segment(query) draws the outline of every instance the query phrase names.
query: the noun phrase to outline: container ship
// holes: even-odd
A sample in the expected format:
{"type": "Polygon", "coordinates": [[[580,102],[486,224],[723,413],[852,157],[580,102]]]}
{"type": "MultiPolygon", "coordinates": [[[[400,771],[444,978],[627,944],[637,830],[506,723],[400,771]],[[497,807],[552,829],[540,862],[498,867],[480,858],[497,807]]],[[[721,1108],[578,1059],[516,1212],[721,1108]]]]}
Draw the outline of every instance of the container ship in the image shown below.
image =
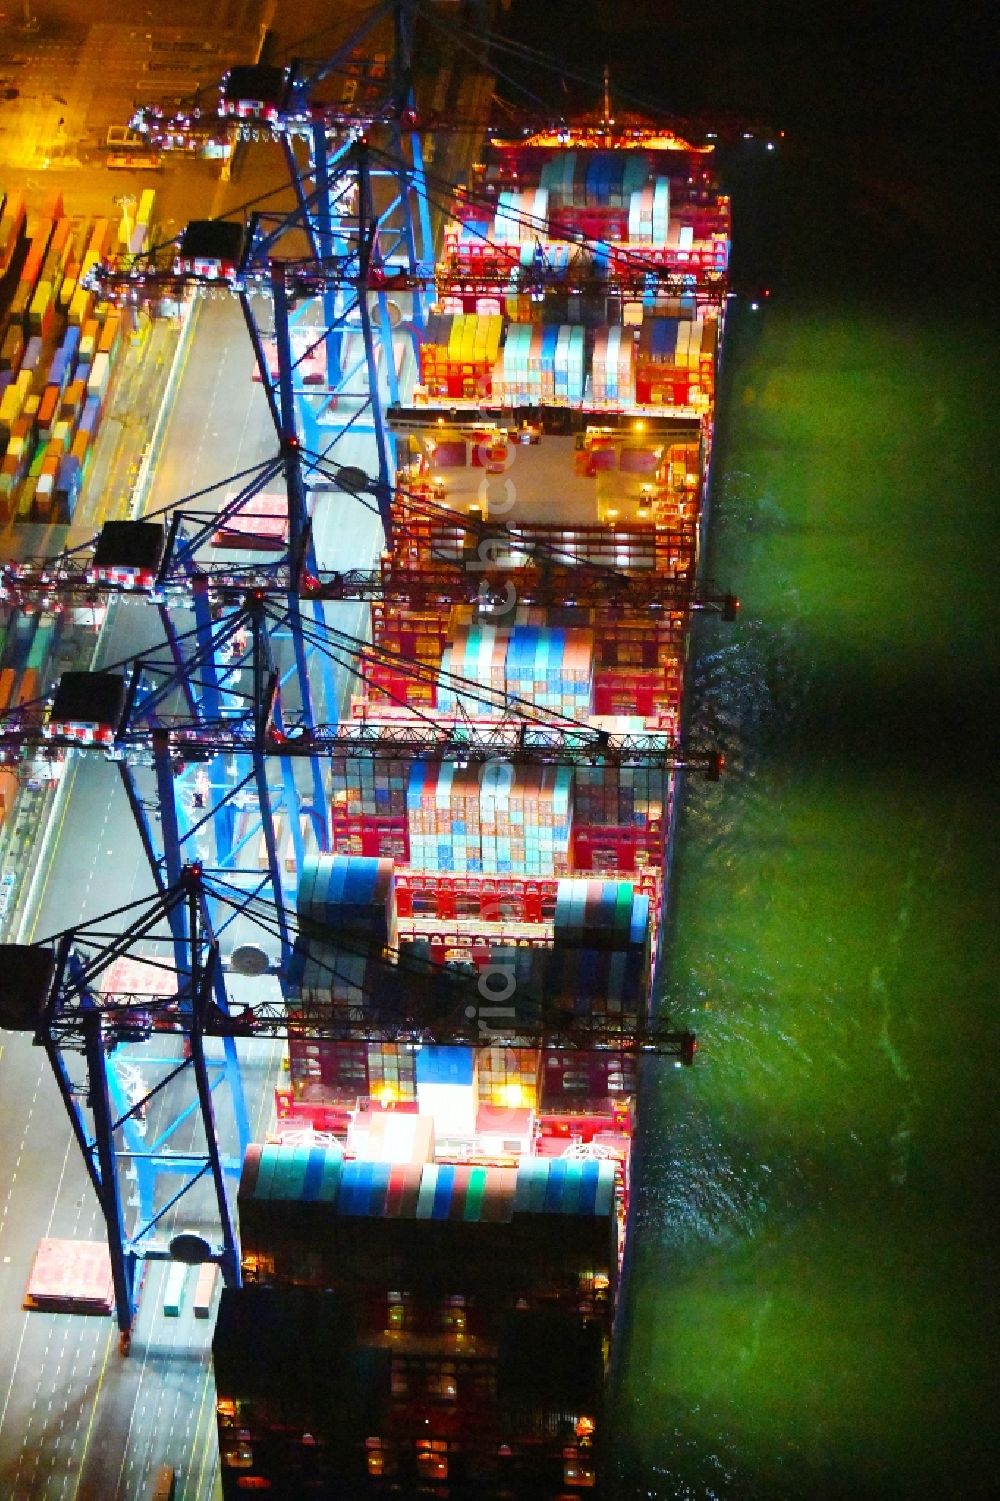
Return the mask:
{"type": "MultiPolygon", "coordinates": [[[[332,852],[305,862],[298,885],[298,935],[287,983],[290,1041],[272,1137],[248,1151],[238,1194],[243,1287],[223,1290],[213,1346],[224,1495],[550,1499],[606,1494],[606,1389],[629,1218],[630,1158],[637,1080],[637,1038],[650,1024],[679,775],[678,760],[519,759],[505,742],[494,761],[462,760],[462,728],[523,719],[678,743],[710,457],[729,250],[730,213],[706,149],[651,127],[602,122],[492,145],[452,208],[437,266],[436,302],[421,336],[417,382],[389,415],[397,460],[392,532],[351,711],[358,720],[452,724],[454,759],[333,761],[329,787],[332,852]],[[399,1013],[441,974],[461,976],[467,1044],[408,1041],[399,1013]],[[316,1041],[306,1022],[317,1006],[345,1021],[344,1038],[316,1041]]],[[[690,1063],[695,1041],[682,1033],[676,1061],[690,1063]]]]}

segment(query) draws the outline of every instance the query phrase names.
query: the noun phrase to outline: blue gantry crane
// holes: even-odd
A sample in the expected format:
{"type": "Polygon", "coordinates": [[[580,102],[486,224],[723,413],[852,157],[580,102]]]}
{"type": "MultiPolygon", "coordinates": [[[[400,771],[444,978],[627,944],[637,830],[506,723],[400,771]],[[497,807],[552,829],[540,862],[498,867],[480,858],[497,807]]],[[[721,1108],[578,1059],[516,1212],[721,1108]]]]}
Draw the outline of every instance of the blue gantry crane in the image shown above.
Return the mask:
{"type": "Polygon", "coordinates": [[[60,933],[36,947],[3,947],[5,983],[0,998],[0,1025],[29,1034],[44,1047],[105,1221],[122,1352],[127,1353],[138,1301],[141,1263],[175,1254],[161,1233],[168,1216],[181,1205],[200,1223],[213,1220],[212,1238],[188,1234],[177,1249],[218,1263],[228,1284],[239,1285],[239,1261],[226,1178],[238,1175],[250,1133],[234,1037],[225,1034],[210,1057],[204,1046],[207,1016],[229,1016],[219,946],[211,928],[198,871],[186,869],[171,889],[60,933]],[[115,963],[141,953],[144,960],[138,989],[114,984],[115,963]],[[210,1186],[209,1200],[194,1203],[199,1184],[210,1186]]]}
{"type": "MultiPolygon", "coordinates": [[[[54,756],[73,748],[101,753],[117,764],[155,881],[154,896],[100,924],[82,925],[39,950],[48,966],[20,1020],[46,1048],[107,1223],[123,1349],[131,1331],[143,1257],[167,1254],[153,1231],[198,1184],[212,1183],[220,1234],[203,1249],[235,1283],[239,1270],[225,1179],[238,1163],[249,1136],[236,1055],[236,1036],[286,1036],[288,996],[232,1015],[220,942],[264,921],[273,950],[269,971],[285,973],[297,939],[276,839],[277,816],[286,816],[299,870],[305,859],[302,813],[313,820],[318,848],[325,849],[324,774],[330,757],[581,762],[720,771],[719,755],[688,757],[665,734],[615,736],[466,681],[455,680],[473,713],[339,721],[334,668],[364,675],[378,652],[329,625],[322,606],[332,599],[411,597],[417,587],[468,599],[468,570],[416,581],[369,570],[332,575],[318,566],[310,525],[309,491],[326,480],[376,506],[389,539],[396,464],[385,409],[399,404],[396,349],[423,320],[426,289],[434,284],[428,191],[412,92],[412,0],[379,5],[359,32],[322,65],[236,70],[223,82],[221,116],[281,145],[292,205],[237,221],[196,221],[171,245],[100,275],[104,287],[131,299],[158,298],[165,288],[215,288],[239,297],[276,436],[276,455],[238,478],[238,493],[215,510],[191,496],[162,519],[107,529],[89,551],[6,576],[5,587],[44,590],[53,598],[141,593],[161,611],[163,644],[97,673],[64,675],[51,701],[23,706],[0,722],[0,756],[43,745],[54,756]],[[287,538],[268,562],[239,565],[205,555],[220,526],[276,482],[287,495],[287,538]],[[348,114],[323,89],[375,27],[392,19],[395,46],[386,84],[348,114]],[[97,982],[119,957],[153,951],[172,976],[166,997],[102,992],[97,982]],[[339,461],[337,443],[361,433],[373,444],[372,475],[339,461]],[[224,1084],[230,1092],[222,1150],[215,1097],[224,1084]],[[121,1180],[126,1163],[135,1175],[136,1205],[122,1204],[121,1180]],[[266,846],[263,870],[245,856],[258,838],[266,846]],[[79,1084],[67,1059],[83,1056],[87,1081],[79,1084]],[[205,1036],[221,1037],[221,1058],[205,1051],[205,1036]],[[129,1071],[132,1049],[141,1053],[141,1080],[129,1071]],[[181,628],[177,607],[191,612],[194,624],[181,628]],[[198,1126],[197,1151],[183,1138],[198,1126]]],[[[399,1035],[403,1021],[418,1039],[469,1041],[462,1026],[417,1012],[353,1018],[359,1035],[399,1035]]],[[[575,569],[580,597],[608,587],[607,571],[575,569]]],[[[678,603],[674,580],[646,583],[651,603],[678,603]]],[[[657,1052],[678,1046],[652,1029],[635,1044],[657,1052]]],[[[298,1025],[331,1025],[299,1011],[298,1025]]]]}
{"type": "MultiPolygon", "coordinates": [[[[331,987],[345,998],[333,1007],[297,995],[289,966],[272,956],[276,912],[271,904],[244,899],[193,864],[166,890],[31,945],[0,947],[5,984],[0,993],[0,1028],[28,1034],[45,1049],[106,1224],[121,1352],[129,1351],[145,1262],[166,1259],[217,1262],[228,1286],[240,1285],[240,1264],[229,1184],[239,1173],[250,1132],[236,1058],[237,1039],[284,1039],[293,1034],[352,1042],[390,1041],[409,1046],[479,1046],[479,973],[472,964],[438,965],[418,955],[365,956],[372,975],[359,987],[355,952],[341,934],[327,934],[314,961],[329,969],[331,987]],[[233,948],[224,953],[209,909],[213,905],[241,922],[233,948]],[[140,966],[115,981],[116,963],[139,958],[140,966]]],[[[515,1007],[491,1021],[490,1042],[649,1054],[693,1063],[696,1038],[656,1017],[622,1023],[621,1018],[573,1015],[528,985],[515,1007]]],[[[296,947],[308,949],[312,935],[296,932],[296,947]]]]}

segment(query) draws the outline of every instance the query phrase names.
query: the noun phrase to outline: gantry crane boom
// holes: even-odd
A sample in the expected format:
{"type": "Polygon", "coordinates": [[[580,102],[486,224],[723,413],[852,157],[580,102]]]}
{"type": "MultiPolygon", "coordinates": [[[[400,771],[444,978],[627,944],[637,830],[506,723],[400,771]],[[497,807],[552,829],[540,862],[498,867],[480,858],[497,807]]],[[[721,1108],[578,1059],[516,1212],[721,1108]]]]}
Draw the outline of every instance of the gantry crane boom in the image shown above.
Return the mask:
{"type": "Polygon", "coordinates": [[[78,553],[55,558],[12,562],[0,566],[0,602],[28,608],[96,604],[118,597],[147,597],[157,602],[189,604],[192,583],[207,589],[214,604],[238,607],[252,590],[273,601],[297,592],[303,600],[376,602],[420,609],[469,603],[489,610],[504,600],[508,582],[515,586],[519,604],[596,606],[627,605],[634,610],[713,610],[730,619],[739,605],[734,596],[716,590],[706,580],[693,588],[687,579],[644,571],[629,573],[596,567],[545,562],[543,567],[524,566],[515,569],[486,565],[473,572],[458,562],[407,565],[387,561],[378,569],[294,571],[289,562],[236,564],[217,558],[201,563],[187,573],[98,570],[88,556],[78,553]]]}
{"type": "MultiPolygon", "coordinates": [[[[668,1019],[641,1015],[638,996],[633,1011],[617,1017],[579,1017],[527,989],[501,1017],[493,1006],[484,1030],[480,973],[475,965],[442,965],[401,955],[394,965],[383,955],[365,953],[377,980],[366,1000],[345,1005],[335,997],[337,957],[359,952],[333,929],[312,937],[325,947],[331,982],[330,1001],[291,997],[234,1005],[235,953],[227,968],[209,913],[209,899],[234,909],[267,937],[290,921],[261,902],[237,903],[230,888],[215,889],[199,865],[188,865],[169,889],[73,927],[31,946],[0,946],[5,985],[0,993],[0,1028],[28,1034],[45,1050],[105,1221],[122,1354],[128,1352],[137,1306],[140,1262],[176,1254],[162,1239],[163,1215],[200,1184],[211,1185],[218,1219],[218,1242],[199,1237],[202,1258],[217,1261],[229,1285],[240,1283],[240,1262],[226,1180],[238,1172],[250,1134],[235,1055],[238,1039],[313,1038],[317,1040],[391,1042],[404,1047],[521,1045],[628,1055],[651,1054],[691,1065],[697,1048],[693,1033],[672,1029],[668,1019]],[[162,1033],[183,1038],[183,1048],[158,1060],[166,1071],[128,1099],[121,1092],[120,1048],[161,1036],[161,1052],[170,1046],[162,1033]],[[117,959],[139,958],[166,982],[155,995],[113,986],[104,989],[117,959]],[[136,1122],[154,1104],[177,1117],[148,1145],[136,1133],[136,1122]],[[178,1124],[197,1121],[205,1145],[178,1150],[172,1135],[178,1124]],[[212,1096],[224,1081],[233,1092],[234,1122],[221,1117],[212,1096]],[[206,1038],[222,1038],[228,1061],[220,1067],[205,1053],[206,1038]],[[125,1203],[121,1179],[127,1166],[137,1179],[138,1198],[125,1203]],[[184,1085],[191,1100],[178,1109],[184,1085]],[[166,1204],[158,1185],[168,1180],[166,1204]]],[[[275,969],[285,991],[288,976],[275,969]]]]}

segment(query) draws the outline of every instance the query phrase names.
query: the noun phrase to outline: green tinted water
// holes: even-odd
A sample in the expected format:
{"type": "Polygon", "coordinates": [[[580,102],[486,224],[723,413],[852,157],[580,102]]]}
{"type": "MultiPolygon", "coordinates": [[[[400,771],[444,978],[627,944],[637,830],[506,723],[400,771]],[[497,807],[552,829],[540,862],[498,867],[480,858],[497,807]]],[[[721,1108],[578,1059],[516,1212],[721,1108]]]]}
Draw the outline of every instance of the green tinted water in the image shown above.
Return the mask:
{"type": "Polygon", "coordinates": [[[927,295],[920,318],[871,306],[860,312],[848,292],[800,297],[733,320],[715,480],[714,577],[741,593],[745,611],[735,627],[703,623],[694,697],[694,736],[727,747],[730,772],[718,788],[692,782],[678,850],[666,1004],[677,1023],[697,1029],[701,1046],[694,1071],[652,1070],[648,1079],[616,1444],[621,1496],[700,1498],[963,1498],[998,1494],[993,1416],[996,1251],[995,1104],[997,933],[995,802],[988,788],[997,527],[990,363],[980,324],[927,295]]]}

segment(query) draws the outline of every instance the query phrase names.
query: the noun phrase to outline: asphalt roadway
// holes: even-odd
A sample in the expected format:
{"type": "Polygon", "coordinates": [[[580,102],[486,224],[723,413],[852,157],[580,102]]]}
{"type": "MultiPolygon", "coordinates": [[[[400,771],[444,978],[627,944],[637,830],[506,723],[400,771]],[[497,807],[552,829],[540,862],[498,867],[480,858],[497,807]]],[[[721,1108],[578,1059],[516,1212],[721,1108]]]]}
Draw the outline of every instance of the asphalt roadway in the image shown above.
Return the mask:
{"type": "MultiPolygon", "coordinates": [[[[120,1357],[114,1319],[22,1311],[21,1303],[35,1249],[42,1236],[102,1240],[104,1225],[45,1056],[23,1036],[3,1034],[0,1057],[0,1493],[6,1501],[143,1501],[162,1462],[176,1466],[182,1501],[213,1501],[220,1493],[210,1346],[213,1321],[194,1320],[189,1304],[175,1320],[160,1311],[166,1263],[149,1262],[129,1360],[120,1357]]],[[[199,307],[146,500],[151,512],[275,455],[277,444],[260,387],[251,383],[251,357],[239,310],[228,300],[207,300],[199,307]]],[[[25,937],[37,939],[151,892],[152,882],[116,769],[99,755],[77,757],[54,827],[36,916],[25,937]]],[[[188,164],[155,183],[169,231],[195,213],[215,213],[273,183],[273,173],[256,149],[234,183],[226,189],[199,164],[188,164]]],[[[377,519],[346,494],[323,492],[315,499],[314,526],[320,565],[331,569],[366,565],[376,553],[381,535],[377,519]]],[[[274,1085],[281,1076],[281,1043],[239,1045],[253,1137],[260,1139],[271,1121],[274,1085]]],[[[117,661],[157,638],[155,612],[135,604],[117,606],[104,637],[103,662],[117,661]]],[[[135,382],[122,415],[122,433],[146,429],[153,389],[142,379],[135,382]]],[[[331,458],[373,472],[372,440],[353,436],[338,443],[331,458]]],[[[197,1224],[209,1206],[201,1189],[162,1225],[166,1237],[177,1226],[197,1224]]],[[[364,607],[346,603],[327,610],[328,622],[352,635],[362,634],[364,607]]],[[[448,144],[436,168],[457,179],[473,150],[469,140],[448,144]]],[[[106,202],[107,182],[71,166],[64,183],[75,199],[86,186],[106,202]]],[[[179,1105],[178,1086],[170,1099],[151,1106],[147,1131],[154,1134],[167,1108],[179,1105]]],[[[131,444],[116,441],[107,474],[119,479],[131,444]]],[[[341,709],[352,684],[340,673],[334,690],[341,709]]],[[[175,1145],[193,1151],[199,1144],[190,1124],[175,1145]]],[[[147,183],[125,175],[121,191],[133,192],[147,183]]],[[[26,185],[39,191],[59,175],[48,175],[26,185]]],[[[155,339],[169,360],[169,342],[161,332],[155,339]]],[[[404,382],[413,376],[408,358],[401,371],[404,382]]]]}
{"type": "MultiPolygon", "coordinates": [[[[184,1501],[207,1501],[216,1494],[218,1459],[210,1362],[211,1322],[165,1318],[159,1309],[165,1263],[150,1262],[130,1359],[120,1358],[113,1319],[21,1311],[20,1305],[34,1252],[41,1236],[102,1240],[102,1222],[47,1062],[26,1038],[6,1033],[0,1058],[0,1092],[6,1129],[0,1138],[0,1274],[0,1494],[12,1501],[55,1498],[132,1501],[145,1496],[155,1467],[166,1460],[177,1466],[184,1501]]],[[[155,510],[273,456],[277,445],[261,388],[251,382],[251,355],[238,306],[224,299],[202,301],[177,385],[146,509],[155,510]]],[[[37,939],[152,892],[152,882],[116,769],[99,754],[77,757],[54,835],[36,920],[29,936],[37,939]]],[[[377,519],[349,496],[334,492],[318,496],[315,528],[321,564],[330,567],[359,566],[371,560],[381,537],[377,519]]],[[[280,1070],[281,1044],[240,1045],[254,1137],[267,1131],[280,1070]]],[[[103,662],[114,662],[159,638],[158,616],[148,605],[118,604],[105,632],[103,662]]],[[[372,439],[352,437],[333,449],[340,462],[372,468],[372,439]]],[[[357,634],[363,620],[360,604],[338,606],[338,626],[357,634]]],[[[206,1207],[204,1199],[171,1214],[175,1226],[191,1224],[206,1207]]],[[[147,1129],[155,1132],[160,1106],[155,1106],[147,1129]]],[[[236,487],[224,484],[214,493],[224,497],[236,487]]]]}

